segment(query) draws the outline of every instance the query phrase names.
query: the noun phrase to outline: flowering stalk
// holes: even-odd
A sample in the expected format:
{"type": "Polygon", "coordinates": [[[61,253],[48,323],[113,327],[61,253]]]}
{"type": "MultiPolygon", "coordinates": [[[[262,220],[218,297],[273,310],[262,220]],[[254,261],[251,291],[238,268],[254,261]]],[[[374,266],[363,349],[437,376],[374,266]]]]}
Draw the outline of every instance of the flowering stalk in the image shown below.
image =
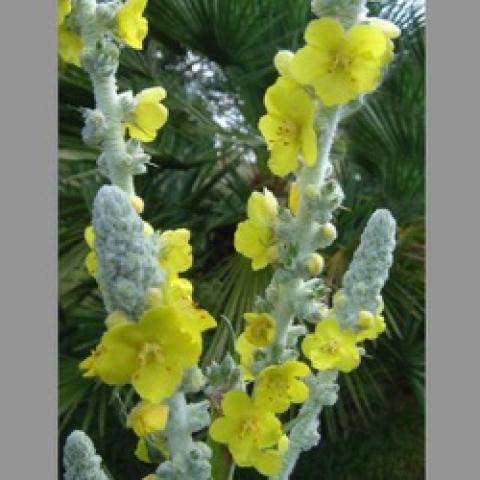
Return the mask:
{"type": "Polygon", "coordinates": [[[387,210],[376,211],[370,218],[352,262],[343,279],[343,288],[334,295],[332,307],[328,306],[326,286],[320,276],[325,262],[317,251],[331,245],[336,237],[336,229],[332,223],[333,213],[343,203],[343,191],[333,175],[330,154],[338,125],[342,118],[364,94],[374,91],[380,81],[382,70],[393,58],[393,39],[400,33],[393,24],[367,17],[366,0],[312,0],[312,11],[321,18],[311,21],[305,32],[306,46],[295,52],[279,51],[274,62],[280,76],[265,94],[266,113],[258,123],[270,153],[268,164],[272,173],[281,177],[291,174],[295,180],[290,185],[288,209],[281,207],[270,191],[254,192],[247,203],[247,219],[238,225],[235,235],[235,249],[251,260],[254,271],[273,263],[275,270],[264,297],[257,300],[254,312],[245,313],[246,328],[236,341],[236,349],[239,353],[244,381],[252,383],[251,396],[236,389],[225,394],[222,404],[223,416],[211,423],[210,434],[215,441],[227,444],[237,466],[252,466],[273,480],[288,480],[301,453],[319,443],[319,416],[324,405],[333,405],[337,398],[339,372],[347,373],[358,367],[364,348],[361,344],[366,340],[372,340],[385,330],[380,292],[388,276],[395,244],[395,222],[387,210]],[[291,404],[302,404],[297,416],[282,431],[276,415],[287,411],[291,404]],[[310,361],[315,373],[299,358],[301,353],[310,361]],[[309,333],[307,324],[315,324],[315,330],[309,333]]]}
{"type": "Polygon", "coordinates": [[[96,104],[95,110],[85,110],[85,117],[86,123],[82,133],[86,144],[102,144],[102,153],[98,160],[98,166],[101,173],[110,180],[112,184],[117,185],[129,194],[134,194],[133,175],[146,172],[145,164],[150,160],[139,144],[125,141],[123,130],[123,124],[126,116],[133,108],[133,98],[130,91],[121,95],[117,93],[116,73],[119,65],[119,48],[108,35],[114,24],[122,3],[113,1],[97,5],[96,0],[76,0],[74,4],[74,15],[72,20],[77,26],[84,45],[82,56],[82,65],[89,74],[92,82],[96,104]]]}
{"type": "MultiPolygon", "coordinates": [[[[88,271],[97,281],[108,315],[105,322],[107,328],[95,350],[80,365],[85,377],[97,377],[109,385],[131,385],[140,397],[140,401],[128,415],[127,424],[139,437],[136,454],[139,459],[150,463],[161,454],[167,458],[149,478],[177,479],[186,475],[195,480],[208,480],[210,476],[210,449],[204,442],[193,442],[192,434],[205,428],[210,422],[208,402],[187,403],[186,394],[200,391],[205,381],[197,365],[202,351],[202,331],[215,327],[216,322],[208,313],[195,305],[192,296],[193,285],[179,275],[192,266],[192,251],[189,243],[190,231],[183,229],[156,233],[151,225],[142,220],[143,202],[135,193],[133,175],[145,173],[149,156],[144,152],[141,142],[152,142],[167,119],[168,112],[161,102],[166,96],[165,90],[159,86],[146,89],[134,96],[131,91],[119,93],[116,80],[120,51],[123,46],[141,50],[149,26],[143,15],[148,0],[113,0],[101,2],[94,0],[58,0],[59,52],[62,61],[80,66],[88,72],[93,86],[95,110],[84,110],[85,124],[82,133],[85,143],[102,149],[97,161],[99,172],[113,184],[101,187],[94,200],[92,226],[86,227],[85,238],[91,250],[85,262],[88,271]]],[[[77,480],[85,478],[103,480],[90,440],[79,432],[70,437],[65,449],[66,478],[77,480]]]]}

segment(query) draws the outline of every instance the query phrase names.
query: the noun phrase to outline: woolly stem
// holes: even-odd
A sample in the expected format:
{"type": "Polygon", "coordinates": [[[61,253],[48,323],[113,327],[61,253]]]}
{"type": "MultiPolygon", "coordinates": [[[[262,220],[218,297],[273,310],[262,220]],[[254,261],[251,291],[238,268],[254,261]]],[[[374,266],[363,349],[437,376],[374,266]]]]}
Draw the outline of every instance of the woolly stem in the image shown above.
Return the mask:
{"type": "Polygon", "coordinates": [[[87,69],[92,83],[96,105],[96,109],[102,113],[105,119],[105,131],[102,146],[103,155],[108,164],[109,178],[112,184],[116,185],[130,195],[135,195],[133,176],[128,164],[128,154],[122,126],[123,115],[117,90],[116,72],[119,64],[118,57],[112,54],[117,47],[111,42],[99,42],[102,33],[102,29],[96,17],[96,0],[78,0],[77,5],[77,16],[84,45],[84,55],[94,55],[95,59],[100,59],[102,55],[107,58],[103,62],[108,62],[109,69],[106,73],[102,61],[90,61],[87,69]],[[107,47],[111,47],[113,51],[109,52],[107,47]]]}
{"type": "Polygon", "coordinates": [[[168,448],[172,455],[173,456],[180,455],[189,451],[192,446],[192,439],[189,427],[187,413],[187,404],[185,395],[182,391],[178,391],[168,400],[169,412],[169,419],[166,434],[168,448]]]}
{"type": "MultiPolygon", "coordinates": [[[[302,253],[310,250],[316,232],[315,225],[311,218],[311,212],[307,207],[307,203],[305,199],[307,187],[312,187],[316,191],[320,191],[325,179],[330,163],[329,157],[340,118],[340,108],[332,108],[323,114],[324,123],[317,133],[319,150],[318,159],[315,165],[311,167],[303,166],[299,174],[299,182],[300,200],[298,212],[292,227],[296,231],[298,250],[302,253]]],[[[288,330],[294,319],[295,308],[294,304],[301,287],[301,278],[295,278],[287,283],[283,281],[282,268],[279,268],[271,283],[278,290],[278,300],[272,313],[276,323],[276,337],[270,348],[274,350],[285,348],[288,330]]]]}

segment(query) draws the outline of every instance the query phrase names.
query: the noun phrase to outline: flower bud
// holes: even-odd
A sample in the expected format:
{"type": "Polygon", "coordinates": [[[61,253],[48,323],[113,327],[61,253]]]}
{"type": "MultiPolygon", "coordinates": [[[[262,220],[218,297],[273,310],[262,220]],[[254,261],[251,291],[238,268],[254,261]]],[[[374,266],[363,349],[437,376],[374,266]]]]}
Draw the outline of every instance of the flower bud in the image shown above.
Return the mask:
{"type": "Polygon", "coordinates": [[[145,221],[143,223],[143,232],[145,236],[145,237],[149,237],[153,235],[154,234],[154,230],[151,224],[145,221]]]}
{"type": "Polygon", "coordinates": [[[311,253],[307,261],[307,267],[310,274],[310,275],[314,276],[318,276],[321,272],[323,270],[324,264],[324,260],[322,256],[320,254],[316,253],[311,253]]]}
{"type": "Polygon", "coordinates": [[[144,203],[142,199],[139,196],[135,195],[131,195],[130,199],[132,205],[135,210],[139,215],[143,213],[144,207],[144,203]]]}
{"type": "Polygon", "coordinates": [[[329,223],[323,224],[320,228],[320,233],[322,237],[322,239],[329,243],[330,244],[335,240],[337,236],[337,232],[336,228],[332,223],[328,222],[329,223]]]}
{"type": "Polygon", "coordinates": [[[334,294],[333,299],[333,305],[336,307],[343,307],[346,305],[347,301],[347,297],[343,291],[339,290],[334,294]]]}
{"type": "Polygon", "coordinates": [[[374,316],[371,312],[364,310],[363,310],[359,312],[358,317],[358,324],[362,329],[372,328],[374,324],[374,316]]]}
{"type": "Polygon", "coordinates": [[[290,76],[290,64],[292,60],[294,55],[292,51],[286,50],[281,50],[274,56],[274,64],[279,74],[286,77],[290,76]]]}

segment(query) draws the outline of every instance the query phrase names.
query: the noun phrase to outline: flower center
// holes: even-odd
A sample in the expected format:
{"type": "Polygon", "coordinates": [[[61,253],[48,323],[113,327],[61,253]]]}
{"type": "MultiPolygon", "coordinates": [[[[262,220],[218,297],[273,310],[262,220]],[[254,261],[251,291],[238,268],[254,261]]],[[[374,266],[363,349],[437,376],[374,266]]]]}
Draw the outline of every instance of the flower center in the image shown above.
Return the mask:
{"type": "Polygon", "coordinates": [[[332,355],[336,353],[339,349],[339,345],[337,341],[333,339],[327,340],[329,341],[324,342],[321,348],[321,350],[325,353],[332,354],[332,355]]]}
{"type": "Polygon", "coordinates": [[[329,73],[333,73],[336,70],[348,70],[350,67],[352,62],[351,58],[347,55],[341,50],[338,50],[331,53],[331,58],[328,70],[329,73]]]}
{"type": "Polygon", "coordinates": [[[256,341],[267,342],[268,340],[268,333],[270,326],[270,322],[264,319],[257,322],[253,325],[251,327],[251,336],[258,340],[256,341]]]}
{"type": "Polygon", "coordinates": [[[284,375],[274,375],[269,379],[268,386],[269,390],[276,391],[281,391],[285,394],[287,394],[289,383],[287,379],[284,375]]]}
{"type": "Polygon", "coordinates": [[[246,418],[242,423],[240,427],[239,436],[242,439],[250,435],[255,434],[258,430],[258,422],[254,419],[250,418],[246,418]]]}
{"type": "Polygon", "coordinates": [[[287,146],[294,142],[298,135],[299,131],[298,127],[294,121],[287,119],[283,119],[277,128],[276,132],[277,138],[275,141],[283,145],[283,146],[287,146]]]}
{"type": "Polygon", "coordinates": [[[157,360],[162,357],[162,351],[161,346],[155,343],[150,343],[148,342],[144,344],[137,357],[138,363],[140,367],[144,366],[157,360]]]}

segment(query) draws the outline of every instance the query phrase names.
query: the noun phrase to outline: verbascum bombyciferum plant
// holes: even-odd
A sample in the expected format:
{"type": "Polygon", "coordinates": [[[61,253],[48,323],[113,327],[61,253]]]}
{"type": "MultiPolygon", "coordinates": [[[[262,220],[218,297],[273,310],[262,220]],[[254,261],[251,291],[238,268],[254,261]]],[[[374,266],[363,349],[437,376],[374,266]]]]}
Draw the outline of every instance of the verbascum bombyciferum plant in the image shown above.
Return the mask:
{"type": "MultiPolygon", "coordinates": [[[[106,330],[93,352],[79,364],[84,376],[97,378],[109,385],[130,385],[140,400],[128,415],[126,425],[138,435],[137,458],[151,463],[164,459],[147,479],[231,479],[232,469],[224,467],[226,447],[235,466],[253,468],[272,479],[289,479],[301,452],[318,444],[321,408],[335,404],[338,393],[337,375],[357,368],[366,350],[366,342],[377,338],[385,329],[381,290],[387,278],[395,243],[395,221],[387,210],[377,210],[369,220],[338,292],[330,292],[320,277],[325,263],[320,251],[334,243],[337,233],[332,220],[343,199],[342,189],[334,175],[330,154],[339,122],[351,109],[361,107],[362,97],[376,89],[393,54],[393,41],[400,33],[394,25],[368,16],[365,0],[313,0],[312,11],[318,17],[305,27],[305,45],[295,52],[280,51],[273,60],[279,75],[264,97],[266,113],[258,123],[270,154],[268,165],[273,174],[290,179],[288,205],[283,207],[269,190],[252,193],[247,205],[247,219],[238,225],[233,242],[237,252],[250,259],[254,271],[273,265],[274,275],[262,298],[258,298],[253,312],[244,312],[245,328],[235,342],[239,365],[229,356],[202,372],[197,365],[202,351],[202,333],[216,326],[215,320],[193,302],[193,285],[180,275],[193,265],[189,230],[157,231],[141,218],[144,203],[135,193],[134,176],[145,173],[149,158],[141,143],[153,141],[169,116],[162,102],[167,92],[157,85],[136,94],[117,91],[116,74],[121,48],[141,49],[149,27],[143,15],[147,1],[58,0],[59,55],[63,61],[83,67],[91,78],[96,104],[94,109],[84,111],[83,141],[102,149],[97,161],[99,172],[111,183],[101,188],[94,199],[92,223],[84,232],[90,251],[84,264],[98,284],[107,311],[106,330]],[[208,430],[209,443],[193,439],[192,434],[208,430]],[[285,425],[283,414],[289,410],[298,413],[285,425]],[[205,400],[188,402],[190,394],[205,395],[205,400]]],[[[103,478],[99,459],[87,437],[74,431],[65,446],[65,479],[103,478]]]]}

